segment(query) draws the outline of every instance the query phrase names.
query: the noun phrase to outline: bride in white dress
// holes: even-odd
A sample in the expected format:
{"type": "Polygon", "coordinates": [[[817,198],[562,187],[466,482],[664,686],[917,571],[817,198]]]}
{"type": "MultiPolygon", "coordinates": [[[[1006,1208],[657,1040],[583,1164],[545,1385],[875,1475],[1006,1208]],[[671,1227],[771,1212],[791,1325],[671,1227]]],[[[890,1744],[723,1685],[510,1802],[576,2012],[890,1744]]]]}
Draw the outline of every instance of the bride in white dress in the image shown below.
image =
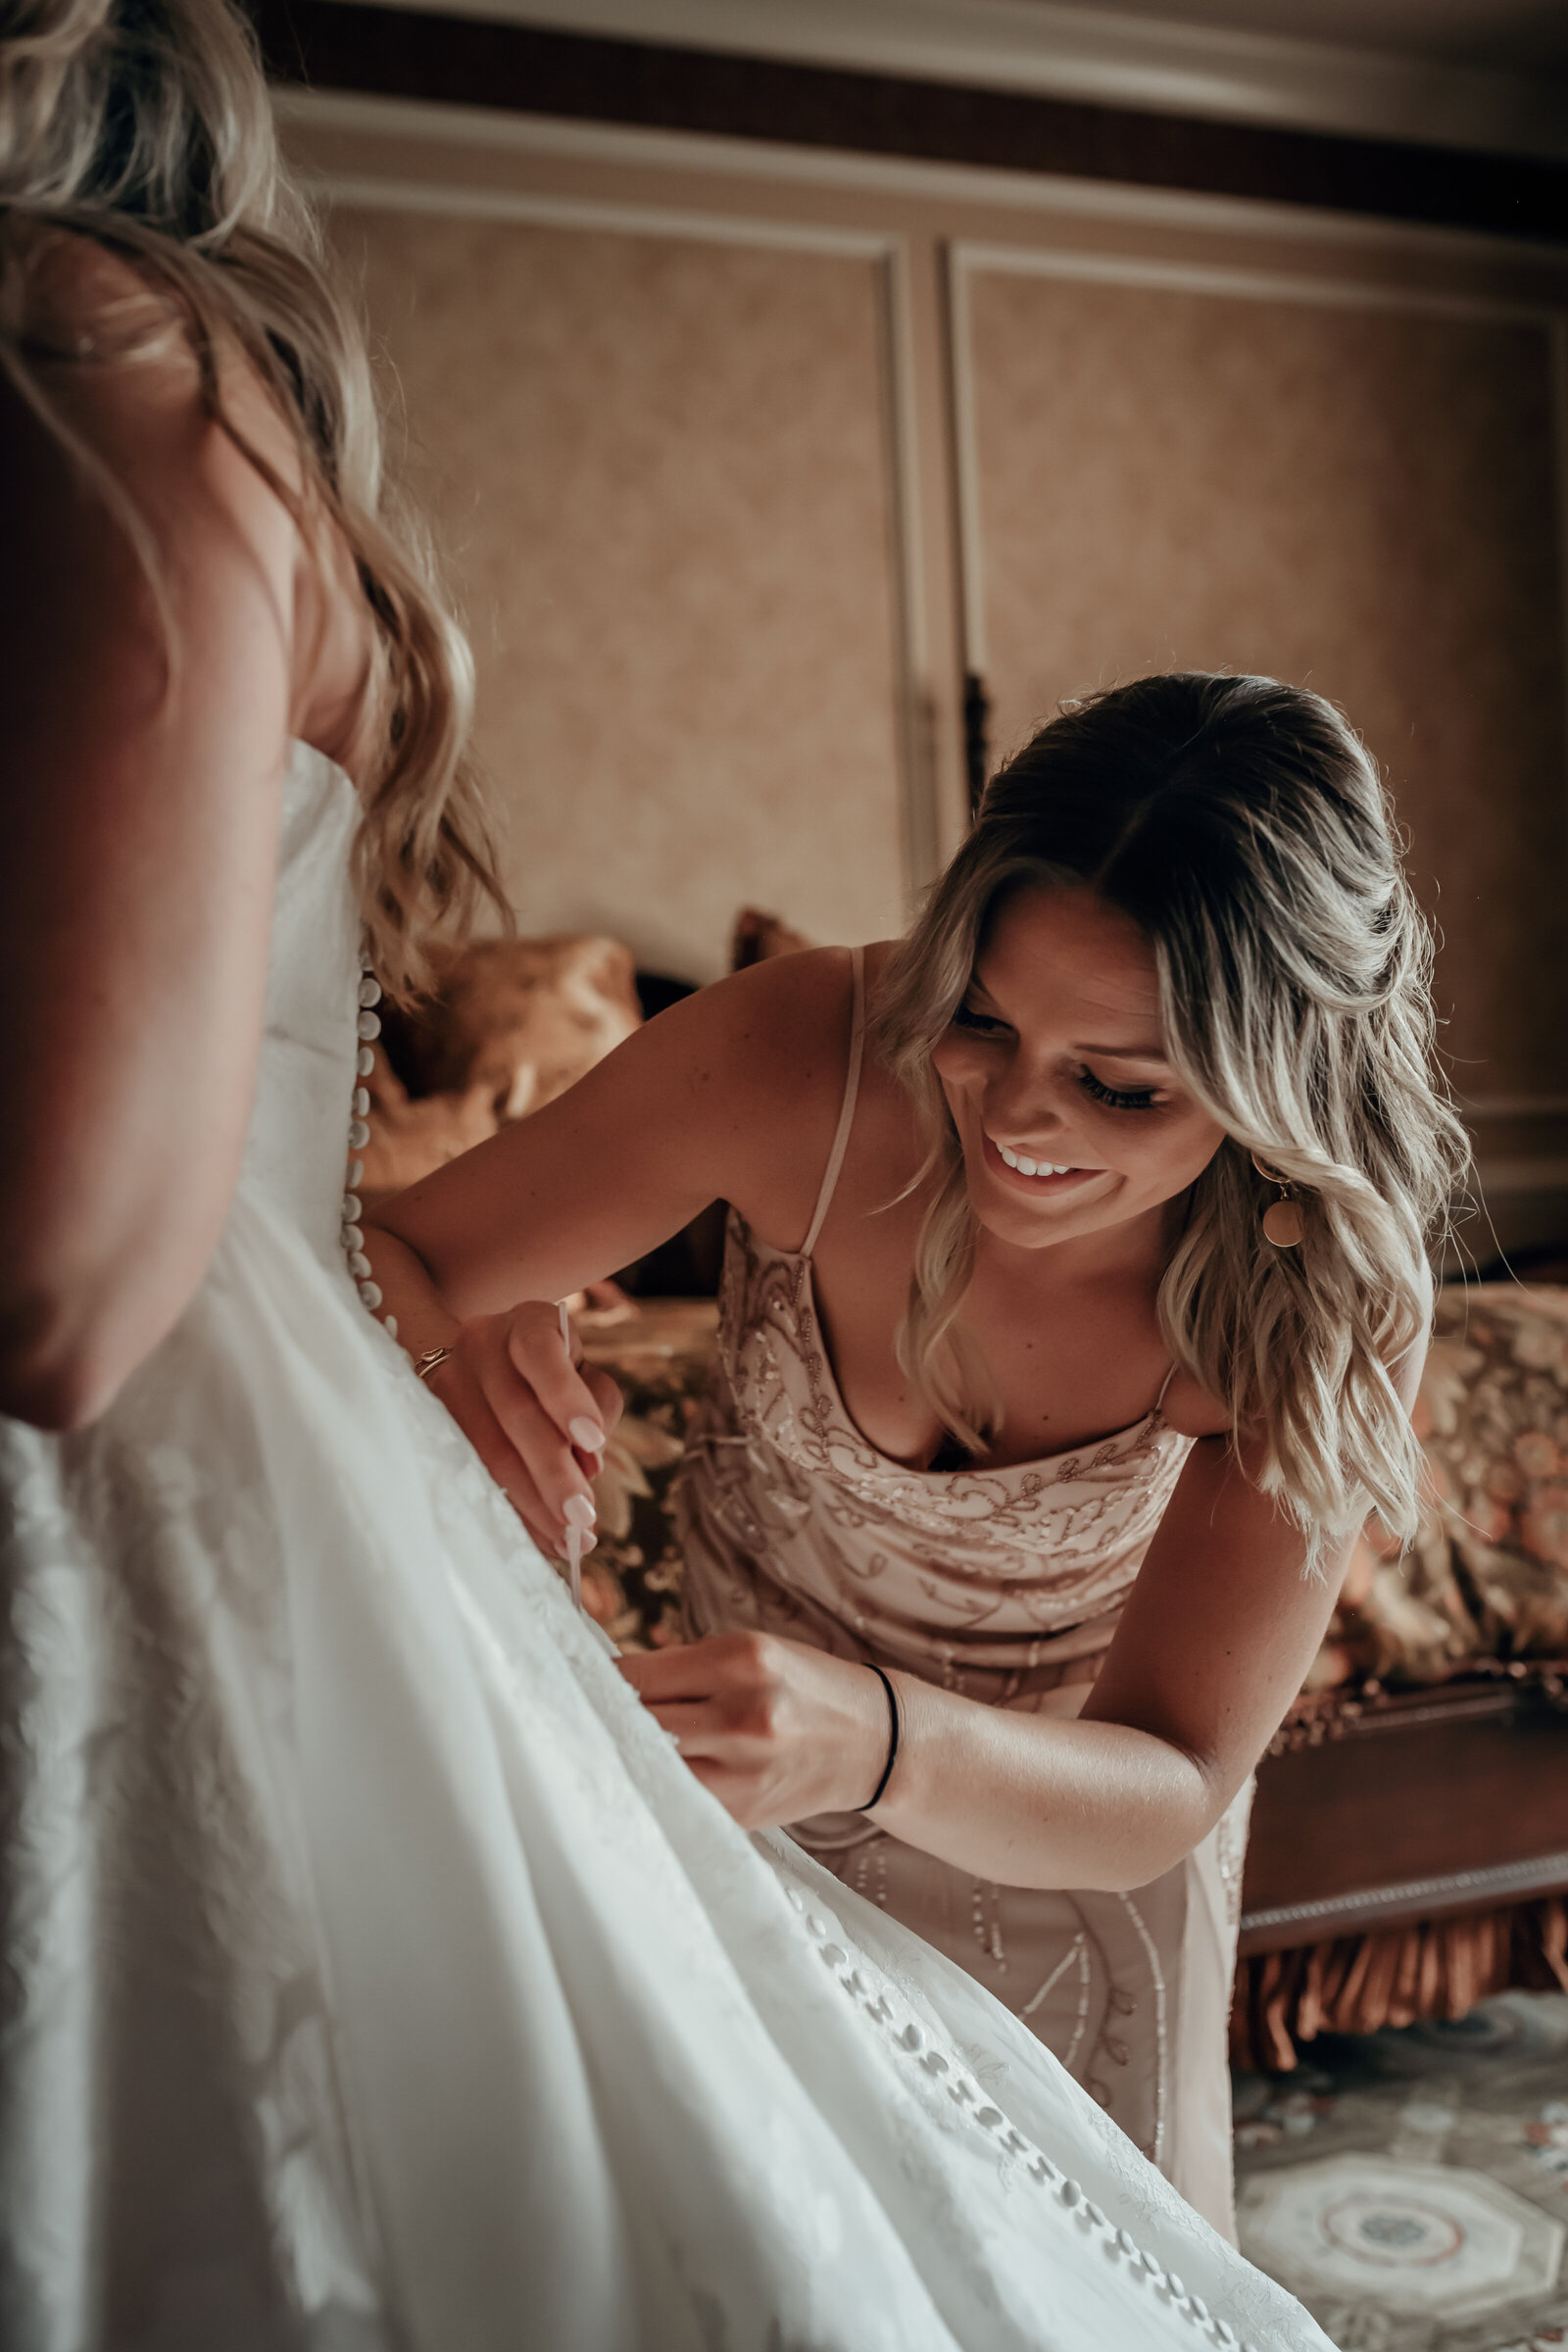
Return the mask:
{"type": "Polygon", "coordinates": [[[374,450],[354,411],[356,358],[276,175],[260,76],[227,0],[12,0],[0,22],[0,668],[10,751],[0,913],[15,1124],[0,1180],[0,1649],[6,1893],[0,2006],[0,2343],[21,2352],[915,2352],[1326,2343],[1309,2317],[1193,2216],[1021,2025],[778,1836],[746,1837],[686,1771],[449,1419],[360,1298],[338,1235],[365,1033],[374,1029],[366,926],[382,971],[409,968],[405,922],[458,896],[470,816],[450,779],[461,711],[456,648],[406,561],[369,518],[374,450]],[[352,547],[381,625],[370,682],[352,547]]]}

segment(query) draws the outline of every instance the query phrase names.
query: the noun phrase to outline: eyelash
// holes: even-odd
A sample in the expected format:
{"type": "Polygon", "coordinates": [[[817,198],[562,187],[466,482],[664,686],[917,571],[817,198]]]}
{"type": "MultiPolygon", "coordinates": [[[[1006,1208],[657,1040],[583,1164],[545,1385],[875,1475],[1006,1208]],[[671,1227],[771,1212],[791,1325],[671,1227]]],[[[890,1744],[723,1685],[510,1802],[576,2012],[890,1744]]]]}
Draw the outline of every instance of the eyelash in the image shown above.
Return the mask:
{"type": "Polygon", "coordinates": [[[1125,1110],[1149,1110],[1158,1106],[1155,1090],[1115,1090],[1107,1087],[1086,1068],[1079,1074],[1079,1084],[1094,1099],[1110,1107],[1125,1110]]]}
{"type": "MultiPolygon", "coordinates": [[[[1118,1090],[1107,1087],[1087,1069],[1079,1072],[1078,1083],[1092,1099],[1108,1107],[1119,1110],[1144,1111],[1159,1107],[1156,1089],[1118,1090]]],[[[1005,1023],[981,1013],[966,1005],[959,1005],[954,1016],[954,1025],[981,1035],[993,1035],[1006,1028],[1005,1023]]]]}

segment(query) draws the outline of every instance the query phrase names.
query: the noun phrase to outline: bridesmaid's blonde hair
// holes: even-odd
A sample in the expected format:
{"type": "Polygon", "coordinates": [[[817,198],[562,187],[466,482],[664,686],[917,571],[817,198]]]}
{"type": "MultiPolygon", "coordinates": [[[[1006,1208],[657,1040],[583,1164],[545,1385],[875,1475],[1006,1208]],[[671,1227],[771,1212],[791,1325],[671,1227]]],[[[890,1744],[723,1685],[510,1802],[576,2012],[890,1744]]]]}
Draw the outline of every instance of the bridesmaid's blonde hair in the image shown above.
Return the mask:
{"type": "Polygon", "coordinates": [[[998,1429],[994,1395],[978,1347],[959,1319],[977,1244],[960,1146],[930,1057],[957,1010],[1001,903],[1019,886],[1088,887],[1138,924],[1156,954],[1166,1052],[1183,1085],[1227,1136],[1196,1185],[1157,1298],[1161,1331],[1176,1362],[1263,1441],[1262,1483],[1303,1525],[1311,1559],[1375,1506],[1393,1534],[1414,1533],[1420,1455],[1390,1371],[1424,1333],[1431,1311],[1428,1255],[1469,1159],[1466,1134],[1435,1076],[1430,935],[1401,871],[1384,793],[1368,755],[1340,714],[1320,697],[1265,678],[1182,674],[1147,678],[1067,707],[990,781],[970,834],[886,968],[874,1018],[880,1050],[924,1109],[938,1186],[920,1233],[899,1359],[945,1425],[979,1451],[998,1429]],[[1254,1151],[1294,1185],[1306,1214],[1301,1246],[1277,1250],[1261,1237],[1260,1218],[1274,1193],[1251,1165],[1254,1151]]]}
{"type": "Polygon", "coordinates": [[[126,530],[161,604],[158,561],[129,484],[113,478],[53,407],[38,370],[36,279],[56,232],[88,237],[128,261],[159,297],[157,322],[111,317],[81,356],[125,360],[168,333],[171,311],[196,353],[208,410],[301,519],[322,509],[347,541],[380,640],[385,715],[375,763],[360,779],[363,807],[355,871],[372,957],[389,987],[402,994],[423,977],[422,939],[434,925],[466,919],[483,896],[506,913],[473,778],[465,757],[473,698],[467,642],[441,601],[427,546],[383,478],[381,433],[362,325],[327,269],[314,217],[283,170],[253,32],[230,0],[8,0],[0,39],[0,368],[72,455],[126,530]],[[303,502],[242,436],[219,395],[217,350],[236,341],[270,391],[297,441],[308,490],[303,502]]]}

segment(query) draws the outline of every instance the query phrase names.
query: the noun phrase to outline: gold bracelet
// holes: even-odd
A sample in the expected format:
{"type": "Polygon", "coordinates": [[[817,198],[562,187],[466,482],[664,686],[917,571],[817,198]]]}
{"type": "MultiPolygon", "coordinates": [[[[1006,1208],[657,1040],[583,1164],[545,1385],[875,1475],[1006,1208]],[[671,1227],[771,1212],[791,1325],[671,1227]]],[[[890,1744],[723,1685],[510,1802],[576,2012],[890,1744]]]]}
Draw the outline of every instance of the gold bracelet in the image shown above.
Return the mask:
{"type": "Polygon", "coordinates": [[[453,1355],[453,1349],[445,1346],[439,1346],[426,1350],[415,1361],[414,1368],[416,1377],[423,1381],[440,1365],[453,1355]]]}

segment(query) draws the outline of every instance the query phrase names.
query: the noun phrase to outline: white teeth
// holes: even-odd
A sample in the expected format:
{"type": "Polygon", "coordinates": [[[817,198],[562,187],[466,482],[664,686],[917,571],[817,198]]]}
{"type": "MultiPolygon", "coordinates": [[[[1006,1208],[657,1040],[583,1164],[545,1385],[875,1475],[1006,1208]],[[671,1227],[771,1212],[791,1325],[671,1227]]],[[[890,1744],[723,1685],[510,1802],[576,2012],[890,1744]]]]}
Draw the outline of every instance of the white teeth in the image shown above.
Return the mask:
{"type": "Polygon", "coordinates": [[[1015,1152],[1008,1148],[998,1143],[996,1148],[1001,1157],[1006,1165],[1027,1176],[1053,1176],[1072,1172],[1069,1166],[1058,1166],[1035,1160],[1015,1152]]]}

